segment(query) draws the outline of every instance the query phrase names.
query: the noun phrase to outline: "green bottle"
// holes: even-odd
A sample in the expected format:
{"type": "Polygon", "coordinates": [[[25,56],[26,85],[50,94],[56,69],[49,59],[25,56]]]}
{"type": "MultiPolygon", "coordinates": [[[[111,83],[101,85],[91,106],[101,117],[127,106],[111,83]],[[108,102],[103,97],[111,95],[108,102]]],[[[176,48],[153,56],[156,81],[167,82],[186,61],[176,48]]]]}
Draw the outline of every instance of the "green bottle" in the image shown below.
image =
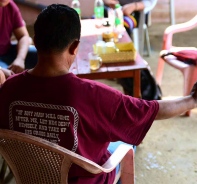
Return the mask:
{"type": "Polygon", "coordinates": [[[73,0],[71,4],[71,7],[76,10],[76,11],[79,15],[80,19],[81,17],[81,13],[80,4],[79,0],[73,0]]]}
{"type": "Polygon", "coordinates": [[[118,35],[118,38],[121,38],[123,34],[124,30],[124,20],[123,16],[122,7],[120,4],[116,4],[115,7],[115,31],[118,35]]]}
{"type": "Polygon", "coordinates": [[[104,17],[104,5],[103,0],[95,0],[94,9],[95,18],[98,19],[103,19],[104,17]]]}
{"type": "Polygon", "coordinates": [[[123,26],[123,15],[122,8],[120,4],[116,4],[115,7],[115,25],[117,26],[121,25],[119,26],[123,26]]]}

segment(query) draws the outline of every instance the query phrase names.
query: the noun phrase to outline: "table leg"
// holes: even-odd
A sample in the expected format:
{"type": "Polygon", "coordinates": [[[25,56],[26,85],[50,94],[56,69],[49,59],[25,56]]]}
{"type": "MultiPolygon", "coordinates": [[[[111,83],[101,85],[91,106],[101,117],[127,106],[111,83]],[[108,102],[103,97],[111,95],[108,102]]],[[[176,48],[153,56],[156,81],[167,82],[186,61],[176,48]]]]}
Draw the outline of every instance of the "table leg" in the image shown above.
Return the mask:
{"type": "Polygon", "coordinates": [[[133,78],[134,84],[134,89],[133,87],[134,92],[133,90],[134,97],[141,98],[141,79],[140,70],[136,70],[135,69],[133,78]]]}

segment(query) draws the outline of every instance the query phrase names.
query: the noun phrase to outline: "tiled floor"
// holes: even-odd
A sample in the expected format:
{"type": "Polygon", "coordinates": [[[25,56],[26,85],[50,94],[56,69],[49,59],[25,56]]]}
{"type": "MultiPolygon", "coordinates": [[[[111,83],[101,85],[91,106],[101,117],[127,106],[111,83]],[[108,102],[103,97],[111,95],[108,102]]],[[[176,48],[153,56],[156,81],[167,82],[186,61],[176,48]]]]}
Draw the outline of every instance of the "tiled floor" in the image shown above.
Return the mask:
{"type": "MultiPolygon", "coordinates": [[[[173,0],[174,2],[175,22],[178,23],[183,22],[190,19],[191,18],[195,15],[197,14],[197,1],[193,0],[186,0],[188,1],[182,0],[173,0]]],[[[170,0],[158,0],[156,5],[152,12],[152,18],[153,22],[158,23],[163,22],[167,23],[170,22],[170,3],[169,5],[170,0]]]]}

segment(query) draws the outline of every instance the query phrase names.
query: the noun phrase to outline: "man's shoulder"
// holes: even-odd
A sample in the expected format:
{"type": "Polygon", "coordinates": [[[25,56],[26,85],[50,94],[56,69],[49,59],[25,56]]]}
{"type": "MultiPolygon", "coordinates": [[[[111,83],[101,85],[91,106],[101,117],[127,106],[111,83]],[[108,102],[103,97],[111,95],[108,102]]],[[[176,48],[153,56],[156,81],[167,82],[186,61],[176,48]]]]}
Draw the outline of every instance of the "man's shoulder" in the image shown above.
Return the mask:
{"type": "Polygon", "coordinates": [[[13,0],[10,0],[9,4],[6,4],[8,5],[3,8],[8,9],[13,11],[17,11],[20,9],[18,7],[13,0]]]}
{"type": "Polygon", "coordinates": [[[4,12],[3,10],[4,17],[5,16],[9,16],[11,19],[11,17],[16,15],[16,13],[17,15],[19,11],[20,12],[18,7],[15,3],[14,1],[10,0],[9,4],[7,6],[3,7],[4,12]]]}
{"type": "Polygon", "coordinates": [[[13,76],[8,77],[8,79],[4,82],[3,86],[6,85],[6,86],[11,84],[11,85],[22,80],[24,77],[24,72],[21,73],[12,75],[13,76]]]}

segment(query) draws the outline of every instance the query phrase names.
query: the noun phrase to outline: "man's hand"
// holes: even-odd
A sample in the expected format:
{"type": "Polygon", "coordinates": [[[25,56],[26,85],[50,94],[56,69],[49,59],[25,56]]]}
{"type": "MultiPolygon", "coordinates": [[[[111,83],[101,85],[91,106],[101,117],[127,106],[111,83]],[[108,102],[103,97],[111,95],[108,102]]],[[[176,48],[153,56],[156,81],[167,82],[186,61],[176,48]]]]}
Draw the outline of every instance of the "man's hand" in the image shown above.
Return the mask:
{"type": "Polygon", "coordinates": [[[124,5],[122,8],[123,14],[127,16],[128,16],[136,10],[135,7],[136,9],[135,3],[131,3],[124,5]]]}
{"type": "Polygon", "coordinates": [[[117,0],[103,0],[104,4],[110,7],[111,8],[115,8],[115,5],[119,3],[119,1],[117,0]]]}
{"type": "Polygon", "coordinates": [[[193,87],[190,94],[191,94],[191,95],[195,101],[197,107],[197,82],[196,82],[193,87]]]}
{"type": "Polygon", "coordinates": [[[19,73],[23,71],[24,71],[25,66],[24,61],[24,60],[16,58],[12,64],[7,68],[15,73],[19,73]]]}
{"type": "Polygon", "coordinates": [[[144,2],[142,1],[138,1],[140,2],[132,2],[127,4],[122,7],[123,14],[127,16],[128,16],[135,11],[139,11],[144,10],[145,6],[144,2]]]}
{"type": "Polygon", "coordinates": [[[10,70],[3,68],[0,69],[3,71],[3,72],[6,78],[7,78],[12,75],[14,74],[14,72],[10,70]]]}

